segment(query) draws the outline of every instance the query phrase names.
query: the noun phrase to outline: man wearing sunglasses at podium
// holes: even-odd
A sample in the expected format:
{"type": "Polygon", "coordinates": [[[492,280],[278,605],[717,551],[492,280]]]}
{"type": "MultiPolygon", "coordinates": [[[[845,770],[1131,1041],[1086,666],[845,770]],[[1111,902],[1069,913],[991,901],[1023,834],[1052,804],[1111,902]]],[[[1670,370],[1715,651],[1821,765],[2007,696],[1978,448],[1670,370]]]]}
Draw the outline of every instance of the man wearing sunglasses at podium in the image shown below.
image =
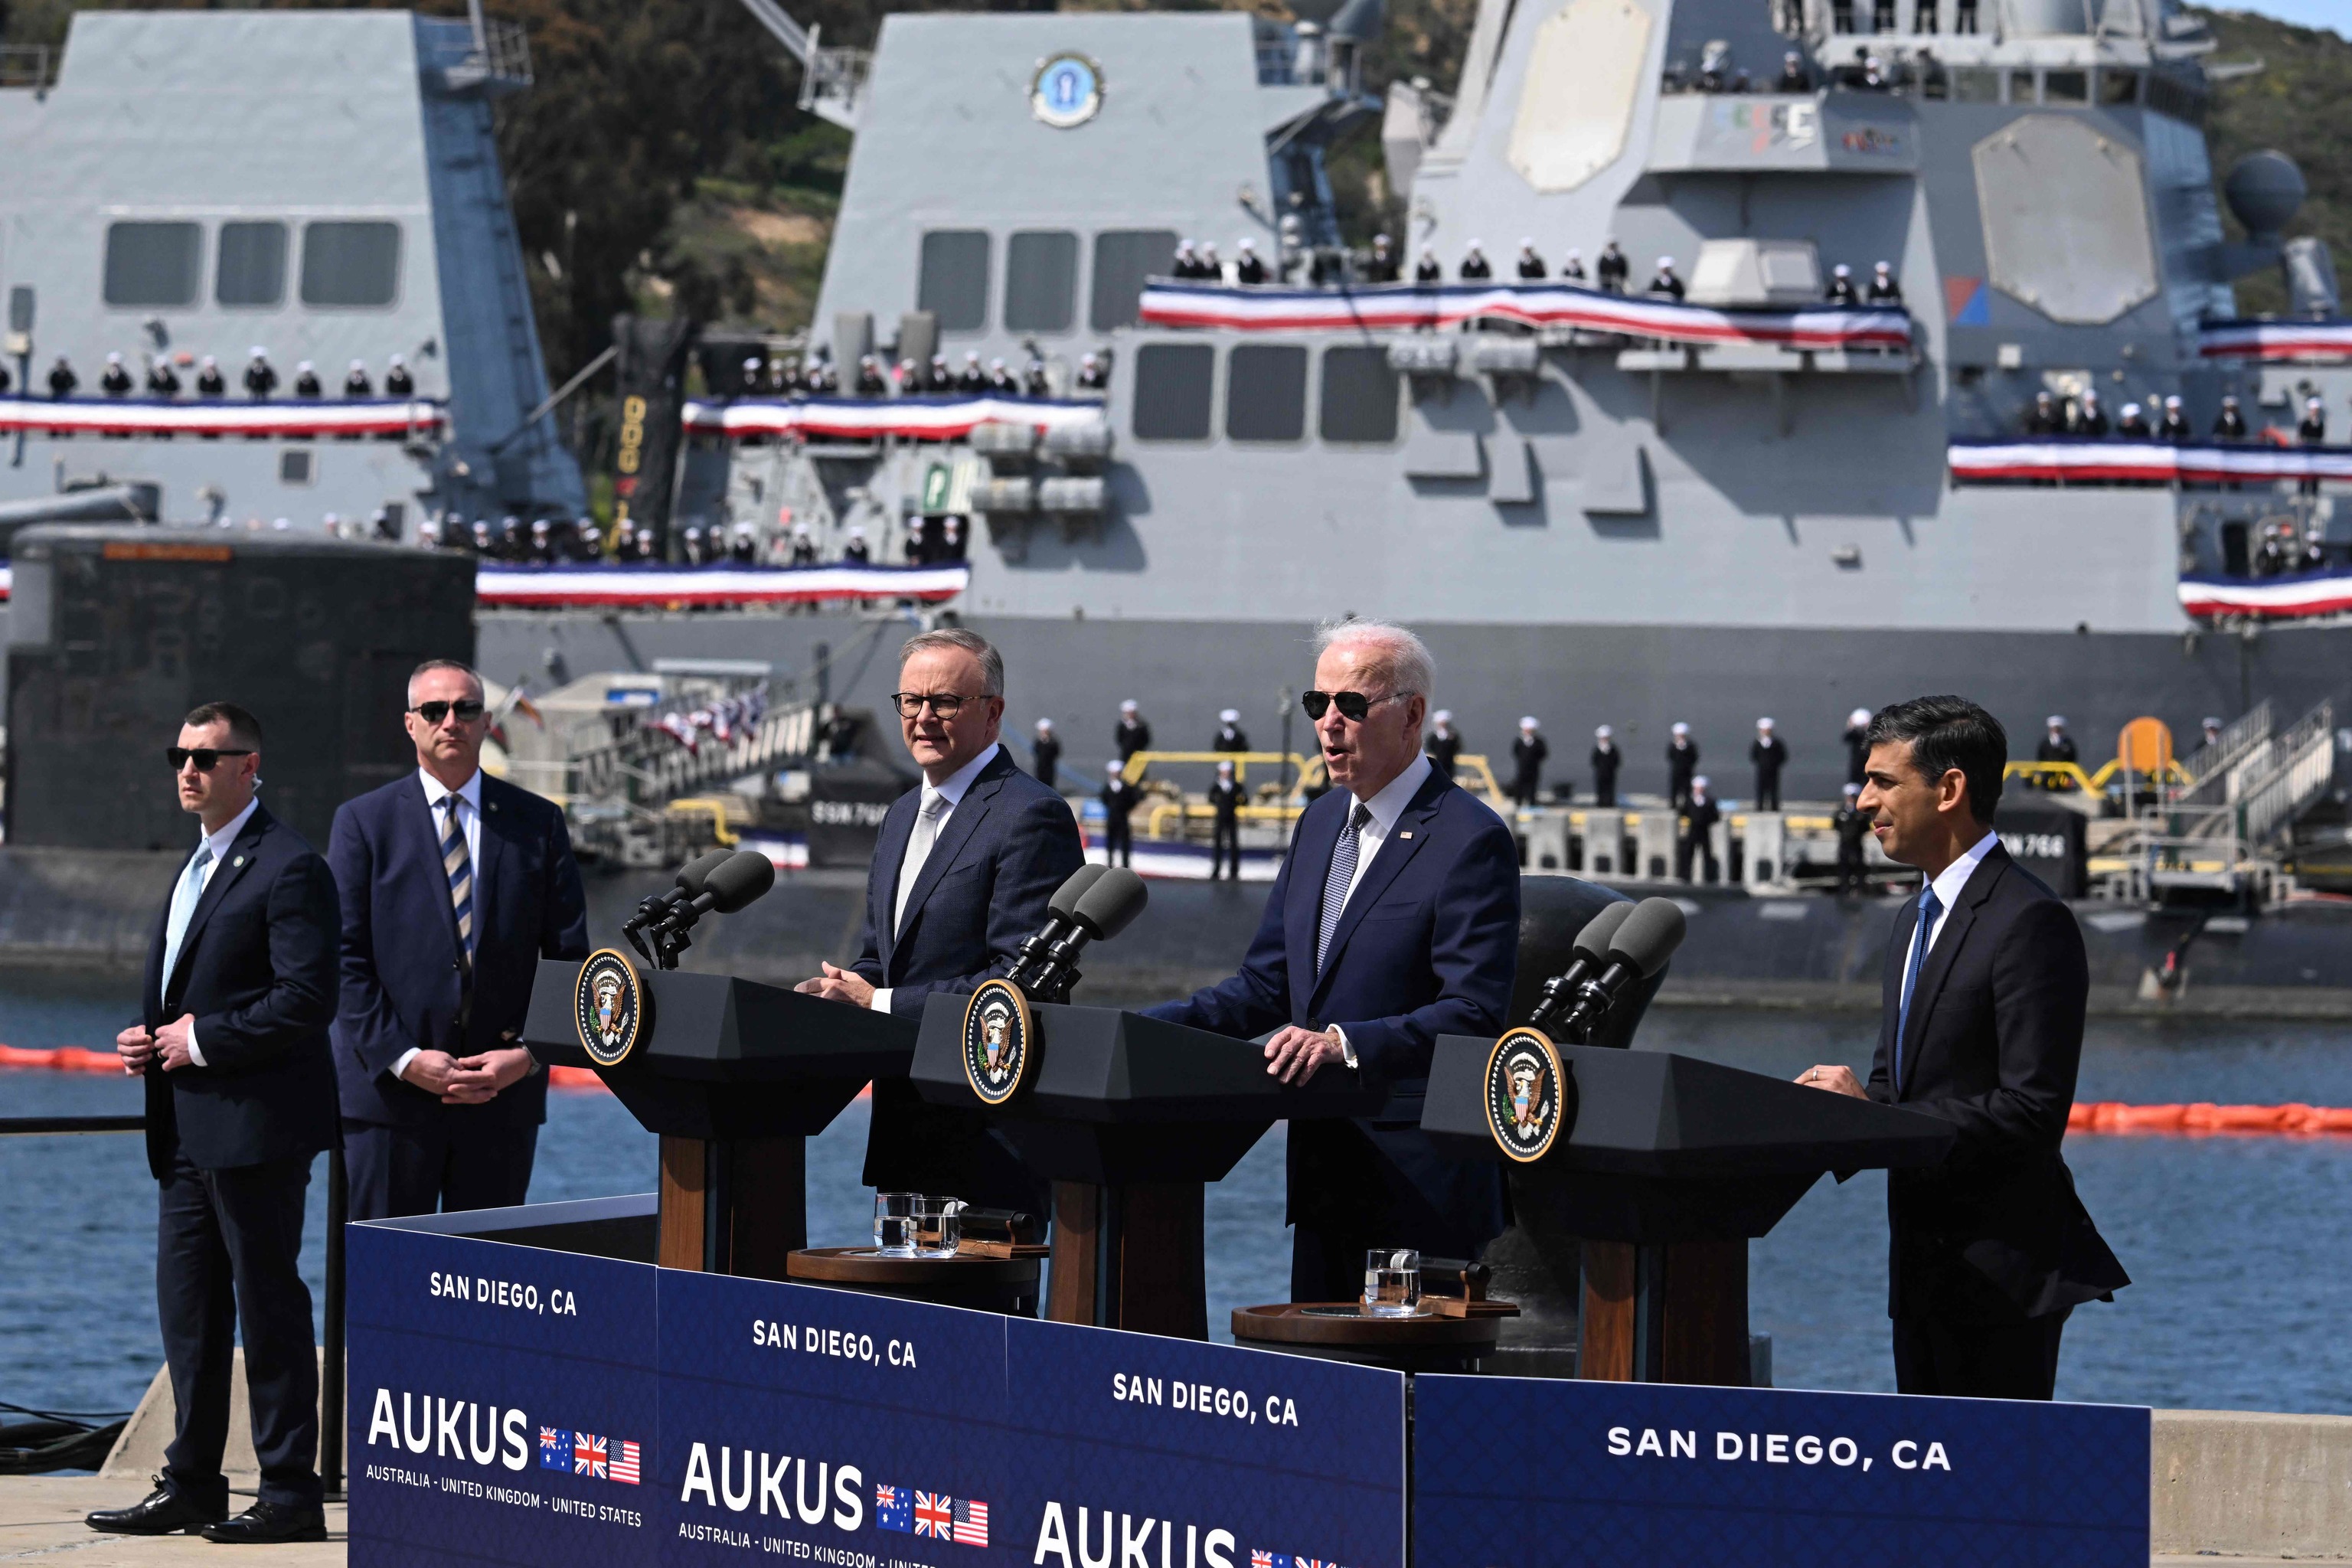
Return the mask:
{"type": "Polygon", "coordinates": [[[1500,1034],[1514,983],[1520,907],[1517,847],[1509,827],[1423,755],[1422,735],[1434,674],[1430,653],[1412,632],[1387,623],[1346,619],[1320,628],[1314,687],[1303,696],[1333,788],[1303,812],[1251,947],[1235,976],[1149,1015],[1242,1039],[1265,1035],[1268,1073],[1301,1084],[1321,1072],[1352,1073],[1391,1097],[1374,1119],[1291,1121],[1287,1147],[1287,1219],[1294,1227],[1292,1300],[1329,1302],[1358,1297],[1367,1249],[1408,1247],[1444,1256],[1475,1258],[1504,1226],[1498,1168],[1439,1157],[1418,1125],[1435,1037],[1500,1034]]]}

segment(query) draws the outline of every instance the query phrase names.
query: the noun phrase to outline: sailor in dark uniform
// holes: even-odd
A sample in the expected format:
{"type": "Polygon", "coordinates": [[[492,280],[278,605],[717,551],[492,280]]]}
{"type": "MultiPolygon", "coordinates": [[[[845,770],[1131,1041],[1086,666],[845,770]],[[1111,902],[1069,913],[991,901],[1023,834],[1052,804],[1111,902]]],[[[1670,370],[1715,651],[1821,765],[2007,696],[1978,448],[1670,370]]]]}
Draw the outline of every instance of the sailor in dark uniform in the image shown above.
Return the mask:
{"type": "MultiPolygon", "coordinates": [[[[530,561],[541,564],[551,564],[556,557],[551,521],[546,519],[533,520],[530,527],[528,550],[530,561]]],[[[379,512],[377,521],[380,531],[383,520],[383,513],[379,512]]]]}
{"type": "Polygon", "coordinates": [[[1685,285],[1675,273],[1674,258],[1670,256],[1661,256],[1658,260],[1656,270],[1648,286],[1648,293],[1680,301],[1685,296],[1685,285]]]}
{"type": "Polygon", "coordinates": [[[987,389],[987,376],[980,356],[976,352],[968,352],[964,364],[957,378],[957,391],[966,395],[982,395],[987,389]]]}
{"type": "Polygon", "coordinates": [[[789,560],[793,566],[813,566],[818,564],[818,551],[814,538],[805,523],[794,523],[791,538],[789,560]]]}
{"type": "Polygon", "coordinates": [[[2308,528],[2298,564],[2304,573],[2317,573],[2325,570],[2326,565],[2326,550],[2322,525],[2315,521],[2308,528]]]}
{"type": "Polygon", "coordinates": [[[1531,237],[1522,239],[1517,262],[1517,274],[1521,280],[1540,280],[1548,277],[1547,267],[1541,256],[1536,250],[1531,237]]]}
{"type": "Polygon", "coordinates": [[[1363,268],[1363,280],[1369,283],[1381,284],[1397,282],[1399,277],[1399,264],[1391,247],[1390,237],[1383,233],[1374,236],[1371,251],[1363,268]]]}
{"type": "Polygon", "coordinates": [[[2086,388],[2075,405],[2070,433],[2084,437],[2104,437],[2109,434],[2109,422],[2095,389],[2086,388]]]}
{"type": "Polygon", "coordinates": [[[1236,709],[1227,708],[1219,712],[1220,728],[1211,743],[1210,751],[1216,752],[1244,753],[1251,750],[1248,739],[1239,726],[1240,713],[1236,709]]]}
{"type": "Polygon", "coordinates": [[[1562,281],[1581,286],[1587,282],[1588,275],[1581,259],[1580,250],[1573,247],[1568,250],[1559,276],[1562,281]]]}
{"type": "Polygon", "coordinates": [[[1107,864],[1132,866],[1132,847],[1130,816],[1139,799],[1139,790],[1125,779],[1121,763],[1111,760],[1105,764],[1106,781],[1098,795],[1105,812],[1105,857],[1107,864]]]}
{"type": "Polygon", "coordinates": [[[1468,242],[1464,258],[1458,268],[1458,278],[1464,281],[1481,281],[1490,279],[1492,276],[1491,265],[1484,254],[1479,241],[1474,237],[1468,242]]]}
{"type": "Polygon", "coordinates": [[[150,363],[146,375],[146,391],[149,396],[162,398],[175,397],[182,390],[182,384],[168,357],[160,357],[150,363]]]}
{"type": "Polygon", "coordinates": [[[1889,262],[1882,260],[1874,263],[1873,278],[1866,294],[1867,302],[1874,306],[1899,307],[1904,303],[1900,284],[1894,279],[1889,262]]]}
{"type": "Polygon", "coordinates": [[[1800,53],[1791,49],[1784,53],[1782,67],[1777,84],[1777,90],[1782,93],[1810,93],[1812,89],[1812,80],[1800,53]]]}
{"type": "Polygon", "coordinates": [[[1244,790],[1234,778],[1235,765],[1228,760],[1217,763],[1217,775],[1207,794],[1213,813],[1211,880],[1214,881],[1228,868],[1231,879],[1238,883],[1240,866],[1238,812],[1244,802],[1244,790]]]}
{"type": "Polygon", "coordinates": [[[1018,396],[1021,385],[1001,356],[991,359],[987,390],[1000,396],[1018,396]]]}
{"type": "Polygon", "coordinates": [[[1124,764],[1139,752],[1151,750],[1152,733],[1149,721],[1140,719],[1139,703],[1130,699],[1120,703],[1120,717],[1115,731],[1115,747],[1119,763],[1124,764]]]}
{"type": "Polygon", "coordinates": [[[1868,729],[1874,713],[1866,708],[1857,708],[1852,710],[1842,738],[1847,749],[1849,763],[1847,783],[1854,786],[1857,794],[1866,776],[1869,748],[1868,729]]]}
{"type": "Polygon", "coordinates": [[[226,395],[226,381],[214,356],[206,355],[201,359],[195,388],[201,397],[220,397],[226,395]]]}
{"type": "Polygon", "coordinates": [[[2024,417],[2024,433],[2030,436],[2051,436],[2063,433],[2063,416],[2058,406],[2053,394],[2045,390],[2036,394],[2035,400],[2024,417]]]}
{"type": "Polygon", "coordinates": [[[1672,724],[1666,755],[1669,771],[1669,798],[1678,808],[1688,801],[1700,752],[1692,738],[1687,722],[1677,721],[1672,724]]]}
{"type": "Polygon", "coordinates": [[[1203,241],[1200,248],[1200,277],[1203,281],[1222,282],[1224,277],[1223,267],[1213,242],[1203,241]]]}
{"type": "Polygon", "coordinates": [[[367,398],[373,395],[373,389],[362,360],[353,358],[350,363],[342,390],[346,398],[367,398]]]}
{"type": "Polygon", "coordinates": [[[244,387],[251,398],[257,401],[266,400],[279,384],[278,374],[270,364],[263,347],[257,345],[252,348],[243,377],[244,387]]]}
{"type": "Polygon", "coordinates": [[[1201,277],[1200,263],[1192,242],[1189,237],[1179,240],[1171,264],[1171,276],[1178,280],[1194,280],[1201,277]]]}
{"type": "Polygon", "coordinates": [[[1453,725],[1453,715],[1449,710],[1439,710],[1433,716],[1433,731],[1425,739],[1423,750],[1434,767],[1446,778],[1453,778],[1456,762],[1463,749],[1462,735],[1453,725]]]}
{"type": "Polygon", "coordinates": [[[877,358],[867,353],[860,358],[855,387],[857,395],[864,397],[878,397],[886,392],[886,383],[877,358]]]}
{"type": "Polygon", "coordinates": [[[845,564],[855,566],[864,566],[871,564],[871,550],[862,525],[853,524],[849,530],[844,547],[842,559],[845,564]]]}
{"type": "Polygon", "coordinates": [[[2164,402],[2164,413],[2157,432],[2158,439],[2176,443],[2185,443],[2193,439],[2192,432],[2185,416],[2181,398],[2177,395],[2168,395],[2164,402]]]}
{"type": "Polygon", "coordinates": [[[1596,807],[1615,808],[1617,778],[1623,754],[1614,744],[1612,729],[1609,724],[1596,726],[1594,743],[1588,759],[1593,773],[1593,784],[1596,807]]]}
{"type": "MultiPolygon", "coordinates": [[[[2076,764],[2080,762],[2077,748],[2068,732],[2064,716],[2053,714],[2046,719],[2044,735],[2036,747],[2036,763],[2076,764]]],[[[2063,778],[2055,782],[2043,781],[2041,786],[2046,789],[2072,789],[2075,787],[2072,778],[2063,778]]]]}
{"type": "Polygon", "coordinates": [[[592,563],[601,560],[604,553],[604,541],[602,531],[593,516],[583,516],[576,521],[574,531],[573,552],[581,561],[592,563]]]}
{"type": "Polygon", "coordinates": [[[963,519],[950,513],[942,519],[940,546],[940,560],[950,563],[961,562],[965,557],[965,544],[962,531],[963,519]]]}
{"type": "Polygon", "coordinates": [[[1548,742],[1540,736],[1538,721],[1532,715],[1522,717],[1512,747],[1514,773],[1510,797],[1522,809],[1533,808],[1537,804],[1540,789],[1542,768],[1549,756],[1548,742]]]}
{"type": "Polygon", "coordinates": [[[415,395],[415,384],[401,354],[395,353],[390,356],[384,384],[384,393],[391,397],[406,397],[415,395]]]}
{"type": "Polygon", "coordinates": [[[2152,434],[2140,404],[2127,401],[2121,408],[2116,426],[2116,435],[2123,439],[2142,440],[2149,438],[2152,434]]]}
{"type": "Polygon", "coordinates": [[[1789,750],[1785,742],[1778,738],[1772,718],[1766,717],[1758,719],[1756,739],[1751,742],[1750,757],[1755,772],[1756,787],[1755,806],[1760,811],[1778,811],[1781,809],[1780,775],[1789,760],[1789,750]]]}
{"type": "Polygon", "coordinates": [[[1824,302],[1842,308],[1854,308],[1858,302],[1856,291],[1852,281],[1850,266],[1841,262],[1832,268],[1832,276],[1824,292],[1824,302]]]}
{"type": "Polygon", "coordinates": [[[1262,259],[1255,254],[1253,241],[1246,237],[1238,241],[1235,268],[1235,283],[1244,286],[1257,286],[1267,282],[1267,271],[1262,259]]]}
{"type": "Polygon", "coordinates": [[[106,368],[101,377],[100,389],[107,396],[119,398],[129,395],[134,387],[132,379],[123,363],[120,352],[110,352],[107,356],[106,368]]]}
{"type": "Polygon", "coordinates": [[[1034,738],[1032,743],[1034,775],[1049,789],[1056,787],[1056,769],[1063,751],[1051,718],[1040,718],[1035,722],[1034,738]]]}
{"type": "Polygon", "coordinates": [[[1040,358],[1034,356],[1027,362],[1023,379],[1023,394],[1033,399],[1043,399],[1051,396],[1051,385],[1045,363],[1040,358]]]}
{"type": "Polygon", "coordinates": [[[298,398],[317,399],[322,395],[322,386],[311,363],[305,359],[298,363],[297,374],[294,385],[294,394],[298,398]]]}
{"type": "Polygon", "coordinates": [[[1622,295],[1626,290],[1629,278],[1629,262],[1613,236],[1607,239],[1596,263],[1596,278],[1601,290],[1622,295]]]}
{"type": "Polygon", "coordinates": [[[1869,820],[1857,807],[1862,785],[1850,782],[1843,786],[1843,800],[1832,815],[1832,823],[1837,842],[1838,895],[1861,894],[1867,890],[1864,846],[1864,837],[1869,831],[1869,820]]]}
{"type": "Polygon", "coordinates": [[[2248,430],[2238,397],[2228,394],[2222,398],[2220,411],[2212,427],[2212,437],[2218,441],[2235,442],[2246,440],[2248,430]]]}
{"type": "Polygon", "coordinates": [[[1090,352],[1083,354],[1076,384],[1078,390],[1101,391],[1108,389],[1108,374],[1107,367],[1098,354],[1090,352]]]}
{"type": "Polygon", "coordinates": [[[1721,818],[1721,806],[1712,797],[1708,781],[1703,774],[1692,777],[1689,788],[1680,805],[1680,831],[1676,847],[1676,877],[1685,881],[1691,881],[1695,857],[1703,864],[1703,881],[1711,884],[1719,879],[1719,864],[1713,847],[1712,831],[1721,818]]]}
{"type": "Polygon", "coordinates": [[[1443,281],[1442,268],[1432,247],[1423,247],[1415,268],[1414,281],[1419,284],[1433,284],[1443,281]]]}
{"type": "Polygon", "coordinates": [[[928,519],[919,514],[909,518],[906,525],[904,547],[906,563],[909,565],[929,564],[933,557],[928,533],[928,519]]]}

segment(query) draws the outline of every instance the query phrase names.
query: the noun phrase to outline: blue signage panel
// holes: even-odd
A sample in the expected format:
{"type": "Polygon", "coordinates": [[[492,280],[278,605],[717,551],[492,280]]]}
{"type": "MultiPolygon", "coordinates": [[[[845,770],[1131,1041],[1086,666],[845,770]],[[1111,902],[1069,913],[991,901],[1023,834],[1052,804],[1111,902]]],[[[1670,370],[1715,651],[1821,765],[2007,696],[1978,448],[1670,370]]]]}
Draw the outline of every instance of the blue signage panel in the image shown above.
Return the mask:
{"type": "Polygon", "coordinates": [[[566,1568],[582,1563],[651,1565],[664,1510],[651,1466],[656,1451],[656,1271],[652,1267],[520,1246],[371,1226],[347,1231],[350,1552],[351,1568],[385,1568],[447,1559],[566,1568]]]}
{"type": "Polygon", "coordinates": [[[661,1277],[662,1496],[675,1500],[663,1547],[667,1563],[701,1566],[746,1550],[841,1568],[1399,1568],[1403,1557],[1403,1382],[1399,1374],[1218,1346],[1024,1321],[836,1290],[664,1271],[661,1277]]]}
{"type": "Polygon", "coordinates": [[[2144,1568],[2149,1558],[2150,1417],[2146,1408],[1427,1374],[1415,1380],[1413,1542],[1416,1568],[1536,1568],[1604,1561],[1622,1568],[1736,1562],[1759,1568],[1969,1567],[1993,1563],[2088,1568],[2144,1568]]]}

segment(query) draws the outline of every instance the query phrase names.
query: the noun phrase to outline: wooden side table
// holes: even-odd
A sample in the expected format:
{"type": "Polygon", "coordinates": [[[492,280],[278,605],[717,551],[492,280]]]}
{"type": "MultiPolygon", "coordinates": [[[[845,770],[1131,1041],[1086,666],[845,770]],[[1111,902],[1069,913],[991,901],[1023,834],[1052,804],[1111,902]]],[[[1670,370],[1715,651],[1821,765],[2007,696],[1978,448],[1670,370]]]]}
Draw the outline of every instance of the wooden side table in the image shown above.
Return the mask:
{"type": "Polygon", "coordinates": [[[786,1275],[793,1281],[832,1286],[908,1300],[1029,1317],[1036,1316],[1042,1261],[1034,1257],[999,1258],[961,1253],[942,1258],[885,1257],[871,1247],[798,1248],[788,1255],[786,1275]]]}
{"type": "Polygon", "coordinates": [[[1408,1372],[1471,1373],[1497,1345],[1501,1316],[1446,1317],[1432,1313],[1410,1318],[1384,1318],[1367,1315],[1358,1303],[1281,1303],[1235,1309],[1231,1322],[1237,1343],[1408,1372]]]}

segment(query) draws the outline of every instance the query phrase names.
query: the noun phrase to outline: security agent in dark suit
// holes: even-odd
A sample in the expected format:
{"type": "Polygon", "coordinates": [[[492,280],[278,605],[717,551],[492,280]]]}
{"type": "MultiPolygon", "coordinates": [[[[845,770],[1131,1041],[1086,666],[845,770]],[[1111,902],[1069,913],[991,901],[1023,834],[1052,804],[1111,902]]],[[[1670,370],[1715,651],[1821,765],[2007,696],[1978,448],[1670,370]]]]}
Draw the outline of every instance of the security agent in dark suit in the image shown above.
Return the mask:
{"type": "Polygon", "coordinates": [[[2080,930],[2066,905],[2010,858],[1990,828],[2008,750],[2002,726],[1979,706],[1956,697],[1928,697],[1894,705],[1874,715],[1861,806],[1889,858],[1920,868],[1928,884],[1896,921],[1885,970],[1881,1035],[1866,1088],[1844,1066],[1815,1066],[1800,1081],[1906,1107],[1953,1123],[1958,1135],[1948,1160],[1935,1168],[1888,1173],[1892,1316],[1897,1387],[1901,1393],[2048,1400],[2053,1396],[2062,1329],[2072,1309],[2130,1283],[2079,1201],[2060,1150],[2076,1087],[2088,973],[2080,930]]]}
{"type": "Polygon", "coordinates": [[[1208,790],[1209,803],[1213,810],[1212,881],[1229,867],[1230,879],[1238,882],[1240,866],[1239,810],[1244,799],[1243,788],[1235,780],[1234,764],[1226,760],[1217,763],[1217,777],[1208,790]]]}
{"type": "MultiPolygon", "coordinates": [[[[846,969],[828,963],[797,990],[912,1019],[919,1017],[931,994],[962,994],[1010,971],[1021,943],[1045,923],[1051,894],[1085,859],[1076,821],[1066,801],[1023,771],[999,739],[1005,692],[1002,656],[980,636],[961,628],[921,633],[902,646],[896,705],[906,746],[925,777],[922,784],[893,803],[881,829],[866,887],[866,910],[860,954],[846,969]]],[[[903,1079],[876,1081],[864,1182],[878,1188],[957,1196],[971,1203],[1044,1213],[1045,1193],[975,1110],[924,1104],[903,1079]]]]}
{"type": "Polygon", "coordinates": [[[310,1294],[299,1270],[305,1194],[313,1156],[334,1142],[334,1085],[326,1032],[334,1008],[336,894],[327,864],[259,804],[261,728],[243,708],[215,702],[190,712],[170,753],[182,806],[200,818],[202,843],[177,874],[151,942],[142,989],[143,1021],[116,1037],[126,1071],[144,1078],[148,1165],[160,1184],[156,1279],[160,1321],[175,1405],[175,1432],[152,1494],[132,1507],[90,1513],[92,1529],[136,1535],[202,1529],[208,1540],[234,1543],[325,1540],[317,1455],[319,1392],[310,1294]],[[233,1342],[242,1338],[260,1475],[257,1502],[231,1521],[221,1463],[228,1430],[233,1342]]]}
{"type": "Polygon", "coordinates": [[[1294,1228],[1291,1297],[1299,1301],[1350,1300],[1360,1292],[1365,1252],[1373,1247],[1415,1247],[1443,1256],[1475,1258],[1504,1226],[1497,1167],[1440,1158],[1418,1126],[1434,1038],[1441,1034],[1493,1035],[1502,1028],[1516,970],[1519,900],[1516,841],[1503,820],[1428,763],[1420,738],[1434,667],[1419,639],[1400,626],[1346,620],[1323,628],[1314,688],[1303,696],[1334,786],[1302,814],[1254,941],[1235,976],[1150,1015],[1242,1039],[1266,1033],[1267,1072],[1300,1083],[1320,1071],[1352,1073],[1391,1098],[1373,1119],[1293,1122],[1287,1146],[1287,1217],[1294,1228]]]}
{"type": "Polygon", "coordinates": [[[333,1037],[352,1219],[364,1220],[519,1205],[526,1201],[539,1128],[545,1119],[546,1075],[519,1040],[540,958],[584,959],[589,951],[583,886],[561,809],[539,796],[482,773],[478,758],[491,722],[478,674],[456,660],[431,660],[411,674],[404,719],[417,756],[417,771],[344,804],[335,814],[328,855],[341,893],[341,983],[333,1037]]]}

